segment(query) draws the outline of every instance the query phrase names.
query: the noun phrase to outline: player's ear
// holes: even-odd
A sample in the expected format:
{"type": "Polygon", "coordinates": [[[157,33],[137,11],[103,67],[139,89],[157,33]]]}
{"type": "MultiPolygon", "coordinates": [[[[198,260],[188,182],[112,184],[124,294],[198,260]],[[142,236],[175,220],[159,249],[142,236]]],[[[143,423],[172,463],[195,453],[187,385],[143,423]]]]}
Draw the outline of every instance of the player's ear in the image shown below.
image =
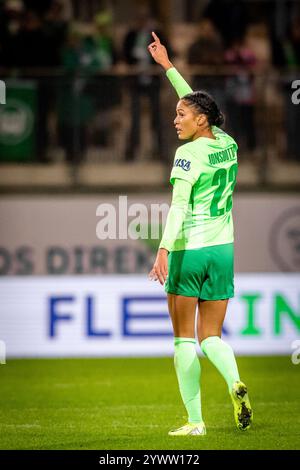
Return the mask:
{"type": "Polygon", "coordinates": [[[205,120],[205,114],[199,114],[198,118],[197,119],[197,125],[200,126],[204,124],[205,120]]]}

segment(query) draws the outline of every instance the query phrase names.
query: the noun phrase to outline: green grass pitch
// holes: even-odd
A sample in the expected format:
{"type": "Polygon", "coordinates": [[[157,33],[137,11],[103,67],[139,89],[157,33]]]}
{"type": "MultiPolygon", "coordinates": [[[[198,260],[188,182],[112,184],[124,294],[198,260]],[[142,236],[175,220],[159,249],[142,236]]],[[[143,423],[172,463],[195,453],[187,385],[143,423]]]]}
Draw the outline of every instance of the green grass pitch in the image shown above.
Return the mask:
{"type": "Polygon", "coordinates": [[[242,379],[247,383],[254,412],[254,423],[250,430],[243,433],[235,428],[231,402],[223,379],[207,359],[201,359],[202,369],[202,401],[203,413],[207,428],[207,435],[203,437],[168,437],[167,433],[170,428],[182,425],[185,421],[185,413],[179,394],[172,358],[68,359],[46,359],[8,360],[6,365],[0,365],[1,402],[0,411],[0,449],[93,449],[104,450],[119,449],[168,450],[235,449],[300,449],[300,410],[299,391],[300,365],[293,365],[290,357],[239,357],[238,362],[242,379]]]}

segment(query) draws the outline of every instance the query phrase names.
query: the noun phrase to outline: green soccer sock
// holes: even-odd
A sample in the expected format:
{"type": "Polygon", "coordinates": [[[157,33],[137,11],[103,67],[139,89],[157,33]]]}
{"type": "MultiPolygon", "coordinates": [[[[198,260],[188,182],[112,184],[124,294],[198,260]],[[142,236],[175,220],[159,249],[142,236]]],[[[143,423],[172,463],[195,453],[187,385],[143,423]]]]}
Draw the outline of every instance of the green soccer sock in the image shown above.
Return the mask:
{"type": "Polygon", "coordinates": [[[198,423],[202,422],[200,385],[200,374],[201,372],[200,365],[195,346],[197,341],[193,338],[181,338],[175,337],[175,346],[174,363],[182,399],[188,414],[188,419],[189,423],[198,423]]]}
{"type": "Polygon", "coordinates": [[[227,383],[230,392],[231,392],[234,381],[239,381],[240,379],[238,370],[237,365],[233,351],[230,345],[223,341],[220,337],[216,336],[212,336],[207,338],[201,342],[201,348],[204,353],[208,358],[215,366],[219,371],[224,378],[227,383]]]}

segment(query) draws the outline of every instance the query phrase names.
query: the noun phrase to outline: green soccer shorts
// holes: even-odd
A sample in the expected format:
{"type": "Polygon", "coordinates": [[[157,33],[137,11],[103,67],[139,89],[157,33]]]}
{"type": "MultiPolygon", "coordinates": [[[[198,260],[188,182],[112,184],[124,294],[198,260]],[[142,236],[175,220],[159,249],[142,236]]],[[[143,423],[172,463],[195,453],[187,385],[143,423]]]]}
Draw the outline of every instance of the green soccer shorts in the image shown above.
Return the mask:
{"type": "Polygon", "coordinates": [[[168,293],[191,297],[197,297],[204,300],[215,300],[226,299],[234,297],[234,244],[232,243],[210,246],[197,249],[174,251],[169,253],[168,258],[168,276],[165,285],[165,291],[168,293]]]}

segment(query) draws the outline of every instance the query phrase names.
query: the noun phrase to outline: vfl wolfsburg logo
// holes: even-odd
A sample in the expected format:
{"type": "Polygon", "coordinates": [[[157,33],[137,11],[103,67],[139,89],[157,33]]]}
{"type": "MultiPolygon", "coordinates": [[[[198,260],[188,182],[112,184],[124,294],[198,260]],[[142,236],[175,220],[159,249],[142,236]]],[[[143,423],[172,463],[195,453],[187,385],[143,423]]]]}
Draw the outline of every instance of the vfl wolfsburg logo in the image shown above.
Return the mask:
{"type": "Polygon", "coordinates": [[[271,228],[270,241],[270,247],[273,258],[280,270],[284,272],[298,272],[300,269],[300,207],[290,208],[282,212],[271,228]]]}
{"type": "Polygon", "coordinates": [[[185,171],[189,171],[191,166],[191,162],[185,159],[176,159],[174,165],[175,166],[180,167],[185,171]]]}
{"type": "Polygon", "coordinates": [[[33,114],[30,108],[23,102],[16,99],[9,99],[4,107],[0,106],[0,143],[7,145],[15,145],[20,143],[25,140],[32,131],[34,120],[33,114]]]}

